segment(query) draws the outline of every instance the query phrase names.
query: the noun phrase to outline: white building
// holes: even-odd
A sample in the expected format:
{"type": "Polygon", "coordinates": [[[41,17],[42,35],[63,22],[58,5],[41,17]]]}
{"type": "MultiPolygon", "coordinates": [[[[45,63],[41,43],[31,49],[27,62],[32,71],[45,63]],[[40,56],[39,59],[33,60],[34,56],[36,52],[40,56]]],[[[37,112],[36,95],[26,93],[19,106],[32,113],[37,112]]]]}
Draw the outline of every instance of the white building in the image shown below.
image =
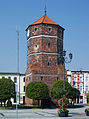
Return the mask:
{"type": "MultiPolygon", "coordinates": [[[[16,86],[17,84],[17,103],[20,104],[24,104],[25,102],[25,74],[11,73],[0,73],[0,79],[3,78],[7,78],[12,80],[15,84],[16,86]]],[[[12,99],[11,98],[12,104],[16,104],[16,98],[12,99]]]]}
{"type": "Polygon", "coordinates": [[[89,71],[67,71],[67,75],[68,81],[73,87],[78,89],[80,92],[80,97],[76,99],[76,103],[80,103],[87,104],[88,100],[89,85],[89,71]]]}

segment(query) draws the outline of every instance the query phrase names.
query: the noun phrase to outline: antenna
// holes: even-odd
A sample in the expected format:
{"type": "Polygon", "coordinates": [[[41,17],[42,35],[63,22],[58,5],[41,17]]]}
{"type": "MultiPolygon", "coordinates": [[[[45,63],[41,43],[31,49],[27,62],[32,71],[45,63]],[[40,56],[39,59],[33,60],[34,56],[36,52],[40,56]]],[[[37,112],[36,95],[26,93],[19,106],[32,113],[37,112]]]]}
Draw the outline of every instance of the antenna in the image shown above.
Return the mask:
{"type": "Polygon", "coordinates": [[[17,35],[17,73],[19,73],[19,32],[18,28],[16,29],[17,35]]]}
{"type": "Polygon", "coordinates": [[[46,4],[45,6],[45,16],[47,12],[46,9],[46,4]]]}
{"type": "MultiPolygon", "coordinates": [[[[16,26],[17,39],[17,73],[19,76],[19,31],[17,27],[16,26]]],[[[18,90],[18,82],[16,85],[16,119],[18,119],[18,104],[17,100],[18,90]]],[[[19,80],[19,85],[20,83],[20,78],[19,80]]],[[[20,88],[19,89],[20,91],[20,88]]],[[[19,94],[20,96],[20,93],[19,94]]]]}

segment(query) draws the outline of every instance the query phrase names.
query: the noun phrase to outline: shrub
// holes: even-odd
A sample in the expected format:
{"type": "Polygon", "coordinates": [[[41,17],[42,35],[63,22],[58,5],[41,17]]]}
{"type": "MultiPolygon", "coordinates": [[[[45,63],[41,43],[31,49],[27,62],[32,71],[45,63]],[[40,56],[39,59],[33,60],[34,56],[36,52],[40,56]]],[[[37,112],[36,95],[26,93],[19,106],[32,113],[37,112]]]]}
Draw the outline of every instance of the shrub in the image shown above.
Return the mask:
{"type": "Polygon", "coordinates": [[[89,108],[88,108],[84,110],[86,111],[85,112],[89,111],[89,108]]]}
{"type": "Polygon", "coordinates": [[[12,107],[12,103],[9,99],[7,102],[7,107],[12,107]]]}

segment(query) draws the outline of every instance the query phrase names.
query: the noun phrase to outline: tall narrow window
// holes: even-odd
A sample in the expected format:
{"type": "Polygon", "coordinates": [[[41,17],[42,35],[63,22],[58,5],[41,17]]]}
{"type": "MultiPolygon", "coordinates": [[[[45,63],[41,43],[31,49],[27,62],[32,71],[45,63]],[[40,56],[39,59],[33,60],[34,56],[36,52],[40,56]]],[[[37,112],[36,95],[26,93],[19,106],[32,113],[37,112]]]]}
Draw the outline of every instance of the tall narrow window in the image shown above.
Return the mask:
{"type": "Polygon", "coordinates": [[[17,83],[17,77],[14,77],[14,83],[17,83]]]}
{"type": "Polygon", "coordinates": [[[82,91],[82,86],[80,86],[80,94],[82,91]]]}
{"type": "Polygon", "coordinates": [[[25,93],[25,87],[24,85],[23,90],[25,93]]]}
{"type": "Polygon", "coordinates": [[[85,91],[86,89],[86,93],[88,93],[88,87],[87,85],[85,91]]]}
{"type": "Polygon", "coordinates": [[[88,76],[86,76],[86,82],[88,82],[88,76]]]}
{"type": "Polygon", "coordinates": [[[48,61],[48,65],[49,67],[49,63],[48,61]]]}
{"type": "Polygon", "coordinates": [[[39,29],[37,28],[33,29],[36,31],[39,29]]]}
{"type": "Polygon", "coordinates": [[[43,77],[41,76],[40,80],[43,80],[43,77]]]}
{"type": "Polygon", "coordinates": [[[23,82],[25,82],[25,76],[23,79],[23,82]]]}
{"type": "Polygon", "coordinates": [[[50,43],[48,43],[48,49],[50,47],[50,43]]]}
{"type": "Polygon", "coordinates": [[[82,76],[80,76],[80,82],[82,82],[82,76]]]}
{"type": "Polygon", "coordinates": [[[50,33],[52,30],[52,28],[49,28],[50,33]]]}

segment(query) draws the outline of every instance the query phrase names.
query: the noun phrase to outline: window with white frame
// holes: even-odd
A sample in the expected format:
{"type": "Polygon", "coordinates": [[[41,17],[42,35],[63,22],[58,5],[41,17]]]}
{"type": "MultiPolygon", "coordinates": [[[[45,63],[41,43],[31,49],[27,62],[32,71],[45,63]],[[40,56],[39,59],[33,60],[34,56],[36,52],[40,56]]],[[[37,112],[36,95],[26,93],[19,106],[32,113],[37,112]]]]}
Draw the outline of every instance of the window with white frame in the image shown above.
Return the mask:
{"type": "Polygon", "coordinates": [[[14,77],[14,83],[17,83],[17,77],[14,77]]]}
{"type": "Polygon", "coordinates": [[[83,80],[81,79],[83,79],[81,75],[79,78],[80,83],[81,82],[83,82],[83,80]]]}
{"type": "Polygon", "coordinates": [[[88,93],[88,87],[87,85],[85,89],[86,93],[88,93]]]}
{"type": "Polygon", "coordinates": [[[80,94],[82,91],[82,86],[80,86],[80,94]]]}
{"type": "Polygon", "coordinates": [[[88,76],[86,76],[86,82],[88,82],[88,76]]]}
{"type": "Polygon", "coordinates": [[[77,78],[78,77],[74,76],[74,81],[77,82],[77,78]]]}
{"type": "Polygon", "coordinates": [[[76,84],[74,87],[75,88],[77,88],[76,84]]]}

